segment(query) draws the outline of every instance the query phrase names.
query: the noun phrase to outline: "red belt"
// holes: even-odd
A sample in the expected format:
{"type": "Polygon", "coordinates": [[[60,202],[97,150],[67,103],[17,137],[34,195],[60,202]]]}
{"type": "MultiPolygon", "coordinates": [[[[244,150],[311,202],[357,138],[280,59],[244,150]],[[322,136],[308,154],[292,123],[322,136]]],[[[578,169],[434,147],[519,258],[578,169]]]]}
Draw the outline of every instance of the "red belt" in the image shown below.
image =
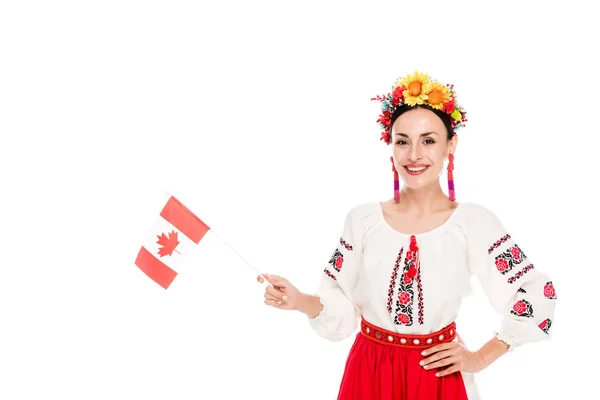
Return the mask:
{"type": "Polygon", "coordinates": [[[368,322],[363,317],[361,323],[361,334],[366,338],[382,344],[390,345],[399,347],[420,349],[430,347],[442,343],[450,342],[456,337],[456,324],[453,322],[444,328],[434,333],[423,335],[415,335],[401,334],[383,329],[368,322]]]}

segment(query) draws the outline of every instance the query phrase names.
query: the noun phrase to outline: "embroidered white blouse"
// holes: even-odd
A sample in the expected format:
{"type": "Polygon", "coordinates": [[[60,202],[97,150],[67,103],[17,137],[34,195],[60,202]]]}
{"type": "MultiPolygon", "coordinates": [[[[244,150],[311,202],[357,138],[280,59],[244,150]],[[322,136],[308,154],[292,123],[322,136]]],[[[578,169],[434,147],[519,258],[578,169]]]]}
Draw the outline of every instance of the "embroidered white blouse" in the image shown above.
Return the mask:
{"type": "Polygon", "coordinates": [[[496,337],[510,345],[510,350],[524,343],[548,339],[551,333],[556,296],[552,281],[534,265],[492,212],[477,203],[461,202],[444,224],[426,233],[411,235],[398,232],[385,222],[380,202],[367,202],[354,207],[347,214],[339,243],[324,270],[320,286],[314,294],[320,298],[323,309],[317,317],[309,320],[314,330],[323,337],[334,341],[347,338],[358,328],[361,314],[369,322],[388,330],[406,334],[428,334],[440,330],[455,320],[463,297],[471,292],[471,276],[475,274],[495,309],[503,315],[503,323],[496,337]]]}

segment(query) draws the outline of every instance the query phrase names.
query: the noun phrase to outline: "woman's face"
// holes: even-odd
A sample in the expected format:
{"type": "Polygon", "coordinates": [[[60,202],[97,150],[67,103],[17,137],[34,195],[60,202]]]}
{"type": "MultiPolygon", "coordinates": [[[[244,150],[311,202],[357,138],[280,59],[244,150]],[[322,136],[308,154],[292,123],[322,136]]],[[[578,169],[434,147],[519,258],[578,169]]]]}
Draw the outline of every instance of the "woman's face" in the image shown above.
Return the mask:
{"type": "Polygon", "coordinates": [[[447,141],[447,132],[445,126],[439,117],[432,111],[422,108],[417,108],[406,112],[396,119],[392,128],[392,138],[394,163],[400,177],[408,187],[415,189],[427,186],[438,180],[444,165],[444,161],[448,154],[454,153],[458,141],[455,135],[451,141],[447,141]]]}

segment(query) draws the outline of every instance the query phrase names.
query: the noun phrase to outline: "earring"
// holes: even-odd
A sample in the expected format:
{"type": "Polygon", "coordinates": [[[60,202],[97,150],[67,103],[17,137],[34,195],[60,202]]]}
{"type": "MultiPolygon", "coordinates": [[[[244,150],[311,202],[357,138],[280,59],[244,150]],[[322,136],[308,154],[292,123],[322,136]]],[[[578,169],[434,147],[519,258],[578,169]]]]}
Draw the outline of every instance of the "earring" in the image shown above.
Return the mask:
{"type": "Polygon", "coordinates": [[[400,199],[399,182],[398,172],[397,171],[395,167],[393,157],[389,157],[392,163],[392,170],[394,173],[394,199],[396,203],[398,203],[400,199]]]}
{"type": "Polygon", "coordinates": [[[449,161],[447,169],[448,171],[448,187],[449,197],[450,201],[455,201],[456,199],[455,191],[453,174],[454,166],[453,161],[454,163],[454,156],[451,152],[448,156],[449,161]]]}

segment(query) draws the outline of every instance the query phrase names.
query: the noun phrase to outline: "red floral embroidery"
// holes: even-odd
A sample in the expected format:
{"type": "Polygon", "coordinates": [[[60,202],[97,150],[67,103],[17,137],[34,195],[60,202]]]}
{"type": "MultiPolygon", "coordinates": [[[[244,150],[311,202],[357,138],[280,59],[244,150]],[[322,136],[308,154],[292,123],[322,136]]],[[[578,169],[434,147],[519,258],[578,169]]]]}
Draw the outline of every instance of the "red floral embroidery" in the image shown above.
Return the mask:
{"type": "Polygon", "coordinates": [[[556,296],[555,289],[552,282],[550,281],[546,283],[546,284],[544,287],[544,296],[547,298],[551,299],[555,299],[557,298],[556,296]]]}
{"type": "Polygon", "coordinates": [[[394,323],[410,326],[413,324],[413,308],[415,297],[415,292],[413,283],[416,282],[417,297],[418,303],[418,320],[419,324],[424,324],[424,313],[422,289],[422,283],[420,277],[417,252],[418,248],[415,237],[411,236],[410,250],[407,251],[404,261],[404,266],[401,280],[399,283],[398,294],[396,304],[394,323]]]}
{"type": "Polygon", "coordinates": [[[388,293],[387,309],[390,314],[392,313],[392,308],[394,291],[398,274],[398,269],[399,269],[403,253],[403,248],[401,248],[398,254],[392,273],[389,286],[388,293]]]}
{"type": "Polygon", "coordinates": [[[412,323],[412,317],[403,313],[399,313],[398,315],[397,313],[397,319],[401,324],[406,325],[411,325],[412,323]]]}
{"type": "Polygon", "coordinates": [[[339,273],[341,269],[343,264],[343,254],[338,250],[340,249],[336,249],[332,255],[329,261],[329,264],[339,273]]]}
{"type": "Polygon", "coordinates": [[[511,250],[511,253],[514,259],[518,261],[519,260],[521,259],[521,253],[517,247],[513,247],[511,250]]]}
{"type": "Polygon", "coordinates": [[[408,292],[401,292],[398,297],[400,303],[404,305],[408,304],[410,302],[412,297],[411,296],[408,292]]]}
{"type": "Polygon", "coordinates": [[[507,273],[513,269],[517,265],[521,264],[526,258],[526,256],[523,252],[518,245],[514,244],[513,246],[495,257],[495,264],[497,268],[503,275],[507,273]]]}
{"type": "Polygon", "coordinates": [[[549,334],[549,331],[551,327],[552,323],[551,319],[547,318],[549,319],[547,319],[543,321],[538,325],[541,330],[547,334],[549,334]]]}
{"type": "Polygon", "coordinates": [[[511,309],[511,314],[523,317],[533,317],[533,308],[531,304],[526,300],[518,300],[514,305],[512,311],[511,309]]]}
{"type": "Polygon", "coordinates": [[[496,259],[495,263],[498,270],[498,271],[503,272],[507,270],[509,266],[507,260],[506,260],[502,258],[498,258],[500,259],[496,259]]]}

